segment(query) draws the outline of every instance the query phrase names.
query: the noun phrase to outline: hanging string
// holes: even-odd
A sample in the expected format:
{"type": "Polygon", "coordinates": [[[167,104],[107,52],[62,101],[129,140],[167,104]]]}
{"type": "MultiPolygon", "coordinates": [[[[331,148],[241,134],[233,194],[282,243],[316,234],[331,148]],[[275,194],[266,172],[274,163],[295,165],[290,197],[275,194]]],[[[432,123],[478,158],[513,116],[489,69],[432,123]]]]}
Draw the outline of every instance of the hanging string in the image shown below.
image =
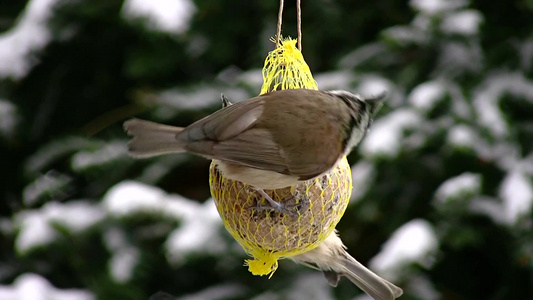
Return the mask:
{"type": "MultiPolygon", "coordinates": [[[[297,22],[297,39],[298,49],[301,53],[302,49],[302,39],[301,18],[301,0],[296,0],[297,22]]],[[[276,41],[276,47],[280,47],[280,42],[282,26],[282,18],[284,6],[284,0],[280,0],[280,4],[278,14],[277,28],[276,41]]]]}
{"type": "Polygon", "coordinates": [[[280,0],[280,5],[278,15],[277,29],[276,42],[276,47],[279,47],[280,45],[281,31],[282,23],[282,19],[284,4],[284,0],[280,0]]]}
{"type": "Polygon", "coordinates": [[[302,40],[301,21],[301,0],[297,0],[296,2],[297,18],[297,34],[298,48],[301,53],[302,50],[302,40]]]}

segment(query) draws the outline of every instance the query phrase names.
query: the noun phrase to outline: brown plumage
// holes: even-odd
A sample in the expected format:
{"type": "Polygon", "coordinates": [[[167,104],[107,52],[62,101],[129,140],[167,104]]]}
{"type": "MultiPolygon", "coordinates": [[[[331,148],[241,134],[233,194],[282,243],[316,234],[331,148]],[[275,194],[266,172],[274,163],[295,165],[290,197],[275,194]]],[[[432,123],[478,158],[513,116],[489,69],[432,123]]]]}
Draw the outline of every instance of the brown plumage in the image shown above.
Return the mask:
{"type": "Polygon", "coordinates": [[[355,96],[346,92],[327,92],[301,89],[278,91],[259,96],[224,108],[184,128],[175,127],[134,119],[125,122],[124,126],[128,134],[135,136],[129,144],[130,154],[135,157],[149,157],[166,153],[186,151],[219,161],[224,165],[221,170],[228,178],[241,181],[255,186],[261,189],[273,189],[286,187],[301,181],[316,177],[330,170],[342,156],[360,141],[371,121],[375,101],[367,103],[355,96]]]}

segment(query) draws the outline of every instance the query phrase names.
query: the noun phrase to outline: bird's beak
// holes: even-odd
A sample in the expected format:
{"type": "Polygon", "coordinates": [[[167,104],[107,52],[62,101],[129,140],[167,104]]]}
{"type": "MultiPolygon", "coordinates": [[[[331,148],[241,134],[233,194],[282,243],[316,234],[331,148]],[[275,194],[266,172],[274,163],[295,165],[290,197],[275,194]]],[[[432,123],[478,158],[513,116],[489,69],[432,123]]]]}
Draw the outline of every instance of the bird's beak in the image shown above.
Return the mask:
{"type": "Polygon", "coordinates": [[[386,92],[384,91],[379,94],[365,99],[364,98],[364,102],[369,105],[369,110],[372,116],[374,117],[378,112],[382,106],[386,96],[386,92]]]}

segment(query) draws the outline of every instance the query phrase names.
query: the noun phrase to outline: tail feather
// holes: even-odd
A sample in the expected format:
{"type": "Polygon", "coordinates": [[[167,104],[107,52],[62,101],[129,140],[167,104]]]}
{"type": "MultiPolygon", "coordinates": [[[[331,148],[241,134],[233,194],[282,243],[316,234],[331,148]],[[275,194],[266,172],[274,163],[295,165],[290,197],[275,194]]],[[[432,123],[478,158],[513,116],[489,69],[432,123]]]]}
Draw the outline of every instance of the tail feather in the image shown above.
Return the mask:
{"type": "Polygon", "coordinates": [[[370,270],[360,263],[347,252],[341,240],[334,230],[316,249],[291,257],[290,258],[296,262],[307,266],[316,269],[323,271],[325,277],[330,285],[336,286],[339,280],[341,275],[345,276],[353,283],[370,296],[376,300],[393,300],[401,296],[403,293],[402,289],[382,278],[370,270]]]}
{"type": "Polygon", "coordinates": [[[130,119],[124,123],[123,127],[127,134],[133,136],[132,140],[128,143],[129,154],[134,157],[140,158],[144,158],[175,152],[181,152],[185,151],[185,144],[176,139],[176,135],[180,133],[184,128],[165,125],[138,119],[130,119]]]}
{"type": "Polygon", "coordinates": [[[364,291],[375,299],[384,300],[391,300],[399,297],[403,294],[403,290],[390,282],[377,275],[356,260],[347,253],[345,253],[346,255],[343,259],[343,266],[345,270],[342,274],[364,291]]]}

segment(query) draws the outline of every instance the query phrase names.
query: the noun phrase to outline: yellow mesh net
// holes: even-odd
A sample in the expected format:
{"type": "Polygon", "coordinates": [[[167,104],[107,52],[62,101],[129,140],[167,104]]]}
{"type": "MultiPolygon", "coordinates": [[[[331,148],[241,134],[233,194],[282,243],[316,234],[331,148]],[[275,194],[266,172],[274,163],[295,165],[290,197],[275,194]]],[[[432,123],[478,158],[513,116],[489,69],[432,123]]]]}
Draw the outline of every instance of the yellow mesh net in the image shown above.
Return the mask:
{"type": "MultiPolygon", "coordinates": [[[[297,217],[272,211],[253,209],[266,201],[255,189],[241,182],[225,178],[219,171],[215,161],[210,164],[210,189],[219,213],[227,230],[252,258],[245,261],[253,275],[272,275],[278,267],[278,260],[306,252],[316,248],[334,229],[344,213],[350,198],[352,187],[352,179],[350,166],[344,157],[334,169],[320,177],[283,189],[264,191],[273,199],[295,208],[298,212],[297,217]]],[[[319,89],[301,53],[296,47],[296,40],[284,39],[277,48],[268,54],[263,70],[264,83],[261,90],[261,94],[281,89],[294,89],[298,88],[319,89]]]]}
{"type": "Polygon", "coordinates": [[[260,94],[264,94],[275,90],[296,89],[302,88],[318,90],[317,84],[313,77],[309,68],[305,61],[301,52],[296,47],[296,40],[288,39],[284,39],[277,48],[269,53],[266,58],[263,69],[263,83],[260,94]]]}

